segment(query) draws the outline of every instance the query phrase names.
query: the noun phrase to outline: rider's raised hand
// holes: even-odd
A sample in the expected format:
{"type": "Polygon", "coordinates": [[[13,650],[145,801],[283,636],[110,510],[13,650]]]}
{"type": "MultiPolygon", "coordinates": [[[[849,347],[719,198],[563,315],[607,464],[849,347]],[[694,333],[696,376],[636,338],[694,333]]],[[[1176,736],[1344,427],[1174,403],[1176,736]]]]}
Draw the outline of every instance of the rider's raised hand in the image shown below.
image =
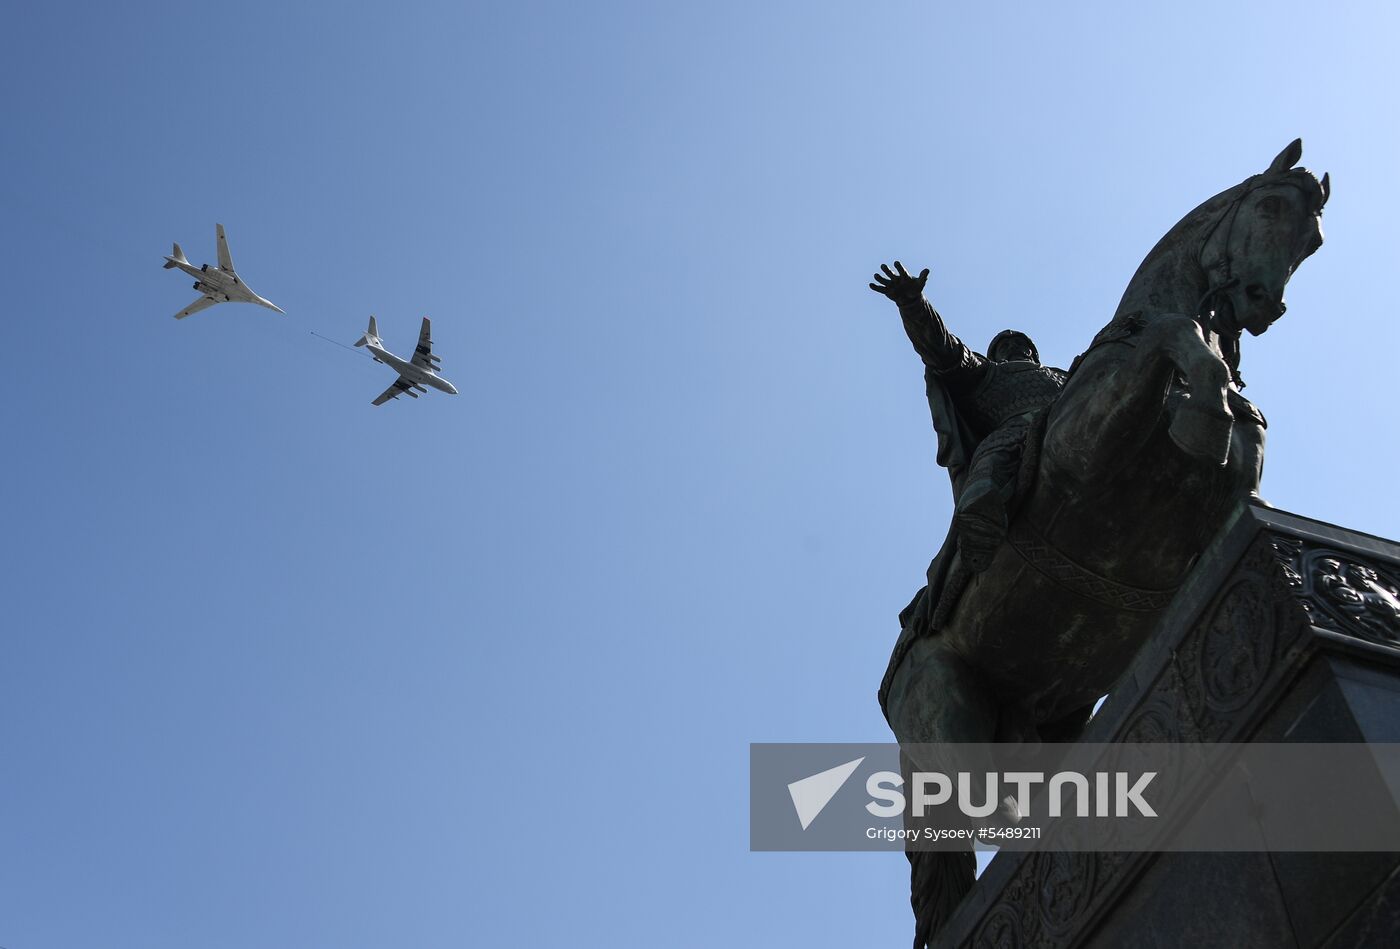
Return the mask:
{"type": "Polygon", "coordinates": [[[930,272],[926,267],[917,277],[910,275],[899,261],[895,261],[893,272],[888,265],[882,264],[880,269],[884,274],[874,273],[874,282],[869,285],[871,289],[884,295],[896,303],[914,302],[922,298],[923,290],[930,272]]]}

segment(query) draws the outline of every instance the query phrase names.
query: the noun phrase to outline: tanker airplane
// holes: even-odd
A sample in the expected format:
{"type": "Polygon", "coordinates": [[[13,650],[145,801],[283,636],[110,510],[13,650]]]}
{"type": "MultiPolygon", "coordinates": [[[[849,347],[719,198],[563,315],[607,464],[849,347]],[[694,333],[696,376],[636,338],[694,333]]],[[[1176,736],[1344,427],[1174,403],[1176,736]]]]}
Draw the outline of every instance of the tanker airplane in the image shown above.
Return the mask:
{"type": "Polygon", "coordinates": [[[431,326],[429,318],[423,318],[417,346],[410,360],[406,361],[386,350],[378,334],[375,316],[370,316],[367,332],[353,345],[367,347],[374,357],[375,361],[386,364],[399,372],[399,378],[374,400],[372,404],[378,406],[405,393],[416,400],[419,392],[426,392],[426,385],[447,393],[455,395],[459,392],[451,383],[436,374],[439,358],[432,353],[431,326]]]}
{"type": "Polygon", "coordinates": [[[219,266],[213,269],[207,264],[197,268],[186,259],[178,243],[174,243],[173,254],[166,257],[165,269],[178,268],[197,279],[193,287],[202,293],[201,297],[175,315],[175,319],[182,319],[218,303],[227,302],[249,302],[283,313],[280,308],[255,293],[241,281],[234,268],[222,224],[216,224],[217,247],[219,266]]]}

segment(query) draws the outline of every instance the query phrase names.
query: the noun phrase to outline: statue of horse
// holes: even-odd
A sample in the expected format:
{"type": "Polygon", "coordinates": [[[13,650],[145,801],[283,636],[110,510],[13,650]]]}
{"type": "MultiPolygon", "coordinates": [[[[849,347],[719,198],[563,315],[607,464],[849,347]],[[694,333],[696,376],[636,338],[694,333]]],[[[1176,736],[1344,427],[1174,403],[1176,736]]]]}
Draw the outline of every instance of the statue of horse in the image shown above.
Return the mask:
{"type": "MultiPolygon", "coordinates": [[[[1076,362],[1064,390],[1043,418],[1038,453],[1027,447],[1030,483],[1011,519],[1008,535],[986,569],[969,577],[937,628],[905,628],[883,691],[886,715],[901,745],[1074,739],[1086,724],[1094,702],[1109,691],[1145,642],[1191,566],[1237,505],[1257,492],[1263,457],[1264,417],[1239,393],[1239,343],[1242,332],[1259,335],[1284,313],[1283,289],[1296,267],[1322,244],[1320,219],[1329,183],[1296,166],[1303,146],[1295,140],[1262,172],[1202,203],[1165,234],[1137,269],[1112,320],[1076,362]]],[[[917,948],[925,945],[972,885],[972,854],[911,853],[917,948]]]]}

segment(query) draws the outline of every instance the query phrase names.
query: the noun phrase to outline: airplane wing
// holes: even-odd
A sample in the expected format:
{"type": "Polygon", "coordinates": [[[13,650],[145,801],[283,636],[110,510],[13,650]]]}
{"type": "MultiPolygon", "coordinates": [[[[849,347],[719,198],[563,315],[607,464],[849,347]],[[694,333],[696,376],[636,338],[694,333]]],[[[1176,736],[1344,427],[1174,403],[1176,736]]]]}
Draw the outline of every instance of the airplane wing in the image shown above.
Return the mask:
{"type": "Polygon", "coordinates": [[[415,399],[419,396],[413,389],[413,385],[401,376],[375,399],[372,404],[378,406],[405,393],[415,399]]]}
{"type": "Polygon", "coordinates": [[[174,315],[175,319],[182,319],[216,304],[218,301],[211,297],[207,296],[202,296],[181,311],[174,315]]]}
{"type": "Polygon", "coordinates": [[[435,372],[439,369],[440,359],[432,353],[431,327],[429,318],[423,317],[418,343],[410,361],[412,365],[435,372]]]}
{"type": "Polygon", "coordinates": [[[216,223],[217,250],[220,269],[233,274],[234,269],[223,226],[216,223]]]}

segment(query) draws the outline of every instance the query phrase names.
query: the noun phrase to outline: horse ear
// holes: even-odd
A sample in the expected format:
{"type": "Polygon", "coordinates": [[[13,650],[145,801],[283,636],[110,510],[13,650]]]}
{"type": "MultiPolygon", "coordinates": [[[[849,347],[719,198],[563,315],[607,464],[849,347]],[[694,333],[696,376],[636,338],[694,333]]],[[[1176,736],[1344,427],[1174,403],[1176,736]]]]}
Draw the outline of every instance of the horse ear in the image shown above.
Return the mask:
{"type": "Polygon", "coordinates": [[[1273,161],[1265,173],[1270,175],[1283,173],[1292,169],[1298,162],[1302,154],[1302,142],[1300,138],[1290,143],[1273,161]]]}
{"type": "Polygon", "coordinates": [[[1322,194],[1322,205],[1325,205],[1330,196],[1330,173],[1324,173],[1320,183],[1322,194]]]}

